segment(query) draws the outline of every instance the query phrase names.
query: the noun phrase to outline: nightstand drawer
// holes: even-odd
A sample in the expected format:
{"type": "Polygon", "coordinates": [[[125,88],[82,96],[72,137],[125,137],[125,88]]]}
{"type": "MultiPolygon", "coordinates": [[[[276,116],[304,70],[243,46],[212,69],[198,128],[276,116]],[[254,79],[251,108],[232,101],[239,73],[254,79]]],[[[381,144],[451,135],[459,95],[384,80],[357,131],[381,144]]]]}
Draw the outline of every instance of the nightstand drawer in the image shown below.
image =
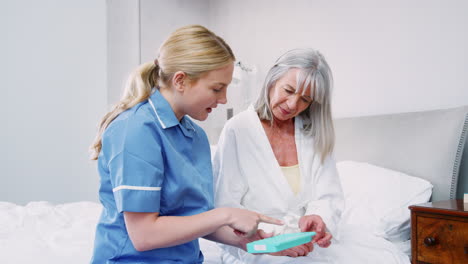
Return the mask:
{"type": "Polygon", "coordinates": [[[445,219],[417,216],[417,241],[416,241],[418,250],[417,255],[417,261],[434,264],[439,263],[443,264],[448,263],[468,263],[468,222],[445,219]]]}

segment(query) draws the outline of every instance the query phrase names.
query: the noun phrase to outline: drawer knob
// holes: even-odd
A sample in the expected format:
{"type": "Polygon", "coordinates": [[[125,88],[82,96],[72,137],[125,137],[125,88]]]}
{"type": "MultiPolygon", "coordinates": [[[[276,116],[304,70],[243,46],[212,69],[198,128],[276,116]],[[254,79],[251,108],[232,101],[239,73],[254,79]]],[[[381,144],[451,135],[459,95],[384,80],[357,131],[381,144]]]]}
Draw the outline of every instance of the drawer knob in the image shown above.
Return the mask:
{"type": "Polygon", "coordinates": [[[437,244],[437,242],[435,238],[431,237],[426,237],[424,240],[424,245],[430,247],[428,246],[433,246],[437,244]]]}

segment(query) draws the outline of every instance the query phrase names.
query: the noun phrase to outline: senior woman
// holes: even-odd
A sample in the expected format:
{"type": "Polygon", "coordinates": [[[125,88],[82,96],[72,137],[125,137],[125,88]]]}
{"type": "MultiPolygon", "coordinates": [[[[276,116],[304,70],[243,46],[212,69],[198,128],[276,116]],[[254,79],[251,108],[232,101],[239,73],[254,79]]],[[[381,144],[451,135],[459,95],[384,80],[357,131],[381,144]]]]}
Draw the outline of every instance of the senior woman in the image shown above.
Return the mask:
{"type": "MultiPolygon", "coordinates": [[[[331,112],[332,73],[322,54],[312,49],[294,49],[283,54],[269,71],[260,95],[255,105],[235,116],[227,122],[221,134],[214,157],[213,165],[215,180],[215,202],[217,207],[237,207],[256,211],[274,217],[283,218],[286,225],[281,228],[262,224],[258,227],[275,234],[313,231],[317,233],[312,242],[325,249],[330,245],[344,206],[342,190],[336,168],[336,164],[332,155],[335,138],[331,112]]],[[[274,254],[281,256],[253,255],[234,247],[223,246],[223,263],[308,263],[318,254],[309,244],[308,247],[300,246],[274,254]],[[293,259],[285,256],[306,256],[293,259]]]]}

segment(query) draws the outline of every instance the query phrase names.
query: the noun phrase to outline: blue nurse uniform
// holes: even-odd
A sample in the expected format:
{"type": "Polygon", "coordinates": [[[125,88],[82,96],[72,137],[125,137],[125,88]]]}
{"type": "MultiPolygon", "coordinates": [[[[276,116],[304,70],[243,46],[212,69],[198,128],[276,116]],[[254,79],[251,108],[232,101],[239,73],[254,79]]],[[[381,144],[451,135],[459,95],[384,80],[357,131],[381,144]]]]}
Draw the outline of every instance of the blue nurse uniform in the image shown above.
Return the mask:
{"type": "Polygon", "coordinates": [[[210,148],[205,132],[185,115],[179,122],[166,99],[156,90],[148,100],[135,106],[120,114],[108,127],[102,135],[102,147],[98,160],[98,169],[100,176],[100,187],[99,194],[103,209],[96,231],[93,257],[91,263],[101,264],[106,263],[203,263],[203,255],[199,248],[198,239],[180,245],[141,252],[136,251],[128,235],[124,221],[123,212],[159,212],[160,216],[187,216],[201,213],[213,209],[213,190],[210,148]]]}

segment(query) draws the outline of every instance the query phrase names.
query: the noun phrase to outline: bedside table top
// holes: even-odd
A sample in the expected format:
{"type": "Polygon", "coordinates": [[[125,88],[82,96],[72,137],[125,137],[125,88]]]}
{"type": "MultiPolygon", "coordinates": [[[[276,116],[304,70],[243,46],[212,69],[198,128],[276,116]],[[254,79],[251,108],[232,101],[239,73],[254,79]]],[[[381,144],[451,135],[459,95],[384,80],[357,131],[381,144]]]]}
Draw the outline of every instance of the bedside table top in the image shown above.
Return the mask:
{"type": "Polygon", "coordinates": [[[455,200],[451,200],[432,202],[422,204],[412,205],[408,207],[412,211],[426,212],[430,212],[442,214],[448,214],[457,216],[468,217],[468,204],[464,204],[462,199],[455,200]]]}

